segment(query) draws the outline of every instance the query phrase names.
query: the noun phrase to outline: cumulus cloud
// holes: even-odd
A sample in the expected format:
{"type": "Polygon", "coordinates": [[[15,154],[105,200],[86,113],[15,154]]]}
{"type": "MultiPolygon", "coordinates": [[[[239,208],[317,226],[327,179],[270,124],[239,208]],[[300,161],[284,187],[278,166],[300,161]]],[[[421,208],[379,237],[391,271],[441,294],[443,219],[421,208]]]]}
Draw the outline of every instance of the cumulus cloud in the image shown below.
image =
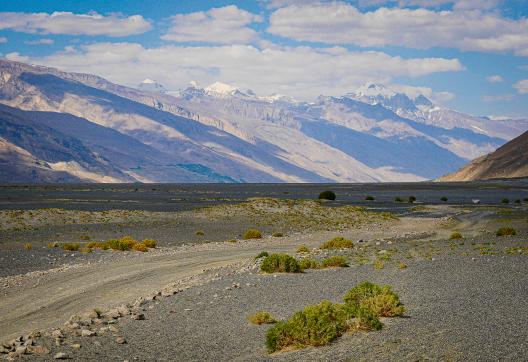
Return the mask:
{"type": "Polygon", "coordinates": [[[140,15],[135,15],[127,17],[116,15],[104,16],[96,13],[82,14],[75,14],[70,12],[38,13],[2,12],[0,15],[1,20],[0,25],[0,29],[9,29],[20,32],[30,33],[53,34],[88,35],[94,36],[99,35],[106,35],[112,37],[121,37],[143,33],[151,29],[151,24],[140,15]]]}
{"type": "Polygon", "coordinates": [[[491,83],[499,83],[503,81],[503,78],[501,76],[497,75],[494,75],[486,77],[486,80],[491,83]]]}
{"type": "Polygon", "coordinates": [[[33,40],[29,41],[29,40],[24,42],[25,44],[30,45],[50,45],[54,44],[54,40],[53,39],[45,38],[40,38],[42,39],[33,40]]]}
{"type": "Polygon", "coordinates": [[[446,47],[469,51],[512,52],[518,55],[528,56],[528,19],[523,18],[516,20],[505,18],[493,12],[485,12],[477,10],[467,11],[437,11],[424,9],[392,8],[380,8],[374,11],[362,12],[350,4],[342,3],[329,3],[331,4],[295,5],[281,8],[272,12],[268,32],[276,35],[301,41],[318,42],[333,44],[353,44],[364,47],[400,46],[423,49],[434,47],[446,47]]]}
{"type": "Polygon", "coordinates": [[[495,9],[503,0],[356,0],[359,7],[367,7],[385,5],[404,7],[415,7],[436,8],[442,6],[448,5],[455,9],[471,10],[478,9],[495,9]]]}
{"type": "Polygon", "coordinates": [[[523,79],[514,84],[513,87],[521,94],[528,94],[528,79],[523,79]]]}
{"type": "MultiPolygon", "coordinates": [[[[260,49],[250,45],[198,46],[189,47],[169,45],[157,48],[147,48],[135,43],[97,43],[69,49],[48,56],[23,60],[33,63],[58,67],[64,70],[97,74],[117,83],[134,86],[146,78],[159,80],[166,88],[173,90],[185,87],[192,81],[205,85],[218,81],[229,83],[242,89],[250,88],[262,95],[270,94],[275,92],[293,96],[299,99],[310,100],[321,94],[332,95],[341,95],[357,88],[368,81],[388,83],[395,77],[418,77],[440,72],[458,71],[464,69],[457,59],[431,58],[404,58],[371,51],[357,52],[338,47],[330,48],[294,47],[276,47],[260,49]]],[[[5,57],[19,61],[23,56],[17,53],[12,53],[5,57]]]]}
{"type": "Polygon", "coordinates": [[[172,26],[167,33],[162,36],[162,39],[179,42],[204,42],[222,44],[242,44],[251,42],[257,38],[257,32],[248,26],[252,23],[262,21],[261,17],[232,5],[220,8],[214,8],[204,12],[204,11],[187,14],[178,14],[172,17],[172,26]]]}

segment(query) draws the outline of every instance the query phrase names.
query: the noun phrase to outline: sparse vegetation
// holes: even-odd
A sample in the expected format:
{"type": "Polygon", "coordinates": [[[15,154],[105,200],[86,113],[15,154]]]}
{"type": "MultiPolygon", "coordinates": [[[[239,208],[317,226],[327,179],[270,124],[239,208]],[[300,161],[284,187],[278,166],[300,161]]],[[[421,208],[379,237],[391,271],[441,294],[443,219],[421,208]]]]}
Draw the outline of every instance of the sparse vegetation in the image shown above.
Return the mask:
{"type": "Polygon", "coordinates": [[[270,313],[265,311],[260,311],[250,316],[249,315],[248,320],[252,323],[257,325],[268,324],[272,324],[276,322],[276,321],[270,313]]]}
{"type": "Polygon", "coordinates": [[[322,263],[322,267],[324,268],[341,267],[348,267],[349,265],[346,258],[342,256],[331,256],[331,257],[323,259],[322,263]]]}
{"type": "Polygon", "coordinates": [[[332,191],[324,191],[320,193],[318,198],[320,199],[327,200],[336,200],[336,194],[332,191]]]}
{"type": "Polygon", "coordinates": [[[56,242],[49,242],[47,245],[47,247],[51,249],[51,248],[55,248],[59,246],[60,245],[56,242]]]}
{"type": "Polygon", "coordinates": [[[257,259],[269,256],[269,253],[266,251],[262,251],[254,258],[257,259]]]}
{"type": "Polygon", "coordinates": [[[413,203],[418,199],[414,196],[409,196],[408,201],[409,203],[413,203]]]}
{"type": "Polygon", "coordinates": [[[366,282],[355,287],[346,295],[344,304],[334,304],[325,300],[318,304],[305,307],[302,311],[296,313],[286,321],[278,323],[267,332],[266,343],[269,353],[286,349],[297,349],[309,346],[320,346],[328,344],[348,331],[352,332],[360,330],[368,331],[382,329],[382,324],[377,316],[384,316],[391,317],[403,314],[404,308],[400,302],[397,294],[393,292],[389,286],[382,287],[366,282]]]}
{"type": "Polygon", "coordinates": [[[92,249],[97,249],[108,250],[110,249],[118,251],[128,251],[132,250],[136,251],[145,252],[150,248],[155,248],[158,243],[154,240],[150,239],[146,239],[142,242],[137,241],[133,237],[129,236],[125,236],[118,239],[112,239],[105,241],[94,241],[87,244],[86,247],[92,249]]]}
{"type": "Polygon", "coordinates": [[[367,201],[374,201],[375,199],[375,197],[370,195],[367,195],[365,199],[367,201]]]}
{"type": "Polygon", "coordinates": [[[508,198],[503,198],[502,201],[503,204],[509,204],[509,202],[510,202],[508,198]]]}
{"type": "Polygon", "coordinates": [[[406,264],[403,262],[399,262],[398,267],[400,269],[406,269],[408,267],[407,264],[406,264]]]}
{"type": "Polygon", "coordinates": [[[23,246],[23,248],[27,250],[31,250],[32,248],[32,244],[30,243],[25,243],[23,246]]]}
{"type": "Polygon", "coordinates": [[[297,253],[309,253],[310,251],[310,250],[307,246],[303,244],[304,245],[300,245],[297,249],[297,253]]]}
{"type": "Polygon", "coordinates": [[[274,237],[282,237],[285,235],[281,232],[276,232],[271,235],[274,237]]]}
{"type": "Polygon", "coordinates": [[[132,247],[133,250],[135,251],[144,252],[148,252],[148,247],[143,243],[135,243],[132,247]]]}
{"type": "Polygon", "coordinates": [[[317,260],[313,259],[305,258],[298,261],[299,265],[302,270],[309,269],[318,269],[319,267],[317,260]]]}
{"type": "Polygon", "coordinates": [[[382,287],[380,286],[366,281],[356,286],[348,292],[344,298],[345,304],[346,304],[353,308],[365,307],[366,308],[376,315],[382,317],[393,317],[402,315],[406,309],[400,301],[398,295],[392,290],[390,286],[386,285],[382,287]]]}
{"type": "Polygon", "coordinates": [[[266,273],[296,273],[302,271],[296,259],[289,255],[285,254],[271,254],[265,258],[261,264],[261,270],[266,273]]]}
{"type": "Polygon", "coordinates": [[[502,227],[497,230],[496,235],[500,237],[505,236],[513,236],[517,234],[516,230],[514,228],[510,227],[502,227]]]}
{"type": "Polygon", "coordinates": [[[156,248],[157,246],[157,241],[152,239],[145,239],[144,241],[143,239],[143,244],[148,248],[156,248]]]}
{"type": "Polygon", "coordinates": [[[78,243],[64,243],[66,244],[62,244],[62,249],[68,251],[78,251],[80,248],[80,244],[78,243]]]}
{"type": "Polygon", "coordinates": [[[384,269],[384,263],[380,260],[378,259],[373,262],[373,264],[374,268],[380,270],[380,269],[384,269]]]}
{"type": "Polygon", "coordinates": [[[204,236],[205,234],[205,232],[201,230],[199,230],[195,232],[195,235],[200,236],[204,236]]]}
{"type": "Polygon", "coordinates": [[[397,202],[403,202],[403,199],[400,197],[395,197],[394,201],[397,202]]]}
{"type": "Polygon", "coordinates": [[[92,249],[87,247],[82,247],[78,250],[82,253],[91,253],[92,251],[92,249]]]}
{"type": "Polygon", "coordinates": [[[258,239],[262,238],[262,235],[260,231],[256,229],[248,229],[243,235],[243,239],[245,240],[254,239],[258,239]]]}
{"type": "Polygon", "coordinates": [[[336,237],[323,243],[320,247],[320,249],[343,249],[352,248],[354,245],[352,241],[344,238],[342,237],[336,237]]]}
{"type": "Polygon", "coordinates": [[[441,201],[446,202],[448,201],[448,198],[444,196],[445,197],[441,197],[441,201]]]}
{"type": "Polygon", "coordinates": [[[513,202],[516,204],[521,204],[521,199],[517,199],[513,202]]]}
{"type": "Polygon", "coordinates": [[[451,234],[449,239],[452,240],[456,240],[463,239],[463,235],[460,232],[456,231],[451,234]]]}

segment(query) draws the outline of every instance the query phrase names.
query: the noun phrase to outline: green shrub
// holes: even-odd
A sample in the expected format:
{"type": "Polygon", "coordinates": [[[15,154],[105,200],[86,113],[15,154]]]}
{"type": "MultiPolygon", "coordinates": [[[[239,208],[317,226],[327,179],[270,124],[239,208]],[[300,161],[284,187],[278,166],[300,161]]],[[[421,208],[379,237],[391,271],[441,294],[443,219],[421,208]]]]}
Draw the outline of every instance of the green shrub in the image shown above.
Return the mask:
{"type": "Polygon", "coordinates": [[[201,230],[199,230],[195,232],[195,235],[200,236],[204,236],[205,234],[205,232],[201,230]]]}
{"type": "Polygon", "coordinates": [[[410,202],[408,203],[413,203],[417,200],[415,196],[409,196],[408,201],[410,202]]]}
{"type": "Polygon", "coordinates": [[[25,243],[23,246],[23,248],[27,250],[31,250],[32,248],[32,244],[30,243],[25,243]]]}
{"type": "Polygon", "coordinates": [[[509,202],[510,202],[508,198],[503,198],[502,201],[503,204],[509,204],[509,202]]]}
{"type": "Polygon", "coordinates": [[[285,273],[283,272],[292,273],[296,273],[302,271],[296,259],[289,255],[285,254],[271,254],[265,258],[261,264],[261,270],[266,273],[274,273],[278,272],[285,273]]]}
{"type": "Polygon", "coordinates": [[[320,247],[320,249],[340,249],[351,248],[354,246],[352,241],[344,238],[342,237],[336,237],[323,243],[320,247]]]}
{"type": "Polygon", "coordinates": [[[149,239],[145,239],[144,241],[143,239],[143,243],[146,247],[151,248],[156,248],[157,244],[156,240],[149,239]]]}
{"type": "Polygon", "coordinates": [[[336,200],[336,194],[332,191],[324,191],[319,194],[319,199],[334,200],[336,200]]]}
{"type": "Polygon", "coordinates": [[[375,197],[370,195],[367,195],[365,199],[367,201],[374,201],[375,199],[375,197]]]}
{"type": "Polygon", "coordinates": [[[348,267],[349,265],[346,258],[342,256],[334,256],[327,258],[322,261],[322,267],[324,268],[339,267],[348,267]]]}
{"type": "Polygon", "coordinates": [[[395,197],[394,201],[397,202],[403,202],[403,199],[400,197],[395,197]]]}
{"type": "Polygon", "coordinates": [[[126,236],[119,239],[113,239],[109,240],[106,242],[111,249],[121,251],[127,251],[132,250],[133,246],[138,242],[130,236],[126,236]]]}
{"type": "Polygon", "coordinates": [[[310,250],[307,246],[303,244],[298,247],[296,251],[298,252],[296,253],[309,253],[310,251],[310,250]]]}
{"type": "Polygon", "coordinates": [[[262,238],[262,235],[260,231],[256,229],[249,229],[244,233],[243,238],[244,240],[253,239],[258,239],[262,238]]]}
{"type": "Polygon", "coordinates": [[[288,347],[301,348],[309,346],[322,346],[332,341],[347,331],[346,314],[342,308],[333,304],[328,301],[323,301],[319,304],[305,307],[304,310],[295,313],[291,318],[284,322],[279,322],[267,332],[266,341],[267,348],[271,353],[288,347]]]}
{"type": "Polygon", "coordinates": [[[148,252],[148,248],[145,244],[141,243],[135,243],[132,247],[133,250],[135,251],[144,252],[148,252]]]}
{"type": "Polygon", "coordinates": [[[444,196],[445,197],[441,197],[441,201],[446,202],[448,201],[448,198],[444,196]]]}
{"type": "Polygon", "coordinates": [[[363,282],[350,290],[344,298],[345,304],[353,308],[363,307],[369,310],[378,316],[385,317],[391,317],[403,315],[405,309],[398,296],[395,292],[393,292],[390,286],[386,285],[382,287],[378,285],[368,282],[363,282]]]}
{"type": "Polygon", "coordinates": [[[66,243],[62,245],[62,249],[68,251],[78,251],[80,247],[80,244],[78,243],[66,243]]]}
{"type": "Polygon", "coordinates": [[[384,265],[383,261],[382,261],[378,259],[373,262],[373,264],[374,268],[379,270],[384,269],[384,265]]]}
{"type": "Polygon", "coordinates": [[[265,324],[272,324],[276,322],[272,315],[268,312],[263,311],[259,311],[253,315],[249,316],[248,319],[251,323],[258,325],[265,324]]]}
{"type": "Polygon", "coordinates": [[[319,267],[317,260],[313,259],[305,258],[298,261],[301,270],[310,269],[318,269],[319,267]]]}
{"type": "Polygon", "coordinates": [[[521,204],[521,200],[519,199],[517,199],[513,202],[517,204],[521,204]]]}
{"type": "Polygon", "coordinates": [[[456,231],[451,234],[449,239],[452,240],[454,240],[463,239],[463,236],[460,232],[456,231]]]}
{"type": "Polygon", "coordinates": [[[280,232],[276,232],[271,235],[274,237],[283,237],[284,235],[284,234],[280,232]]]}
{"type": "Polygon", "coordinates": [[[513,236],[517,234],[516,230],[514,228],[510,227],[501,227],[503,228],[499,228],[496,233],[497,236],[513,236]]]}
{"type": "Polygon", "coordinates": [[[266,251],[262,251],[254,258],[257,259],[269,256],[269,253],[266,251]]]}
{"type": "Polygon", "coordinates": [[[407,268],[407,264],[406,264],[403,262],[399,262],[398,267],[400,269],[405,269],[407,268]]]}

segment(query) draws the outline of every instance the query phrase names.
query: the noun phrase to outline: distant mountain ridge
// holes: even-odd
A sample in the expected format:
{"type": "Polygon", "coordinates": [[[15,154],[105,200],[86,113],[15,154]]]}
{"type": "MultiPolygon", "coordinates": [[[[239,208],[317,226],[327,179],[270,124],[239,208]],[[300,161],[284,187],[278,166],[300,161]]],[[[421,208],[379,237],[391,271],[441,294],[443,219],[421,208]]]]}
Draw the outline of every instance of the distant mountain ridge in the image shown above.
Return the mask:
{"type": "Polygon", "coordinates": [[[453,173],[440,178],[440,181],[462,181],[485,180],[503,178],[515,178],[528,177],[528,132],[525,133],[502,146],[495,151],[487,155],[482,156],[474,160],[459,170],[453,173]]]}
{"type": "Polygon", "coordinates": [[[458,169],[472,159],[495,149],[528,128],[528,121],[496,121],[466,115],[436,106],[424,96],[412,98],[379,85],[359,90],[340,97],[320,97],[314,102],[300,102],[283,95],[258,96],[253,92],[218,82],[204,88],[193,85],[177,93],[167,92],[161,84],[149,79],[136,89],[115,84],[93,75],[63,72],[55,69],[0,60],[0,123],[0,136],[13,156],[13,149],[27,151],[27,157],[13,159],[9,167],[21,162],[38,162],[49,167],[46,182],[55,171],[61,180],[68,174],[75,180],[106,182],[352,182],[415,181],[435,178],[458,169]],[[32,145],[38,137],[55,140],[62,145],[61,152],[49,153],[32,145]],[[73,148],[66,153],[65,138],[73,148]],[[29,132],[34,132],[37,138],[28,137],[29,132]]]}

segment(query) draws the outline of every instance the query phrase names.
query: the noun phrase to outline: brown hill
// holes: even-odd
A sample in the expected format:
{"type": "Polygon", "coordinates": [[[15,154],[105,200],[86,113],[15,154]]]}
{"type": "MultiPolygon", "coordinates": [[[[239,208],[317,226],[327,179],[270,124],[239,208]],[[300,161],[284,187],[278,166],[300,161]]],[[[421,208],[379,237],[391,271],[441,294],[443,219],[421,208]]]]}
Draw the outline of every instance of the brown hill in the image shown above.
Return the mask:
{"type": "Polygon", "coordinates": [[[528,132],[525,133],[502,146],[492,153],[478,158],[472,161],[467,165],[455,172],[439,179],[439,181],[460,181],[483,180],[501,178],[509,178],[528,177],[528,132]]]}

